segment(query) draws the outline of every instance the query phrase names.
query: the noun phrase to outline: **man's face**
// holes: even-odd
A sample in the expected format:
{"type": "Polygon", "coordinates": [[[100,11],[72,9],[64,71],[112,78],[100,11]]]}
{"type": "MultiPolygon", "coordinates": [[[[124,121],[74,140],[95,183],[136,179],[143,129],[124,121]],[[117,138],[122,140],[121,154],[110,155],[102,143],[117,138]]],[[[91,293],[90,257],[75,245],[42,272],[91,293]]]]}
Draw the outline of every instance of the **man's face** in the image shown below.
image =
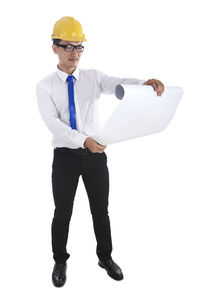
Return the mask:
{"type": "MultiPolygon", "coordinates": [[[[75,48],[72,52],[66,52],[64,48],[62,47],[57,47],[56,45],[52,45],[53,52],[58,55],[59,63],[68,68],[76,68],[79,62],[80,58],[82,54],[83,53],[78,53],[75,48]]],[[[63,40],[58,44],[63,45],[71,44],[74,45],[82,45],[82,42],[65,41],[63,40]]]]}

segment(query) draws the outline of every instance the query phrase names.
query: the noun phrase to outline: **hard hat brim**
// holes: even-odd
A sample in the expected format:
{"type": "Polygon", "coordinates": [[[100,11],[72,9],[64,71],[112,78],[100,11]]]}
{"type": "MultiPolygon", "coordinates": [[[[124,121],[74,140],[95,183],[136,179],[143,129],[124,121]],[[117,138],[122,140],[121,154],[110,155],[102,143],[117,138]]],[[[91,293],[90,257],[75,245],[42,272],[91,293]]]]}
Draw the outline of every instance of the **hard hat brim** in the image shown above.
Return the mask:
{"type": "Polygon", "coordinates": [[[79,37],[61,37],[57,35],[53,35],[52,33],[51,38],[54,39],[59,39],[67,41],[87,41],[87,38],[86,40],[83,36],[83,38],[79,37]]]}

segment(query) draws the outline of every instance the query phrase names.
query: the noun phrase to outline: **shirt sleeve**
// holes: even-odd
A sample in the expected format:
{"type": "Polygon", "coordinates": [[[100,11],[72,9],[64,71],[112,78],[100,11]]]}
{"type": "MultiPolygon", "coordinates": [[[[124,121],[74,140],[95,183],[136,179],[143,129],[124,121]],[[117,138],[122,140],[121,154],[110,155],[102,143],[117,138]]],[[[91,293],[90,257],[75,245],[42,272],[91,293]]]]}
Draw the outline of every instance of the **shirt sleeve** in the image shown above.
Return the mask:
{"type": "Polygon", "coordinates": [[[131,78],[125,78],[113,77],[106,74],[100,71],[97,71],[98,83],[99,81],[100,88],[102,93],[109,94],[113,94],[115,93],[115,89],[118,84],[132,84],[141,85],[147,80],[142,80],[131,78]]]}
{"type": "Polygon", "coordinates": [[[69,126],[60,120],[56,107],[43,82],[39,82],[36,86],[37,103],[41,117],[52,134],[56,136],[62,136],[62,140],[63,139],[72,144],[76,147],[80,147],[85,148],[84,145],[85,140],[88,136],[85,135],[78,132],[77,130],[73,129],[69,126]]]}

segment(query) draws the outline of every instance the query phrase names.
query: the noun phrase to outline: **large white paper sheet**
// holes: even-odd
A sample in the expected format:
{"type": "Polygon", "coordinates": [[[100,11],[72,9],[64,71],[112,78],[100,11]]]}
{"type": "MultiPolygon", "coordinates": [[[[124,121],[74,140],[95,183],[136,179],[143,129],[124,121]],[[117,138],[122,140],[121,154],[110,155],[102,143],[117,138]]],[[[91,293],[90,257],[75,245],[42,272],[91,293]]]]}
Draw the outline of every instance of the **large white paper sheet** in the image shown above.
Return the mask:
{"type": "Polygon", "coordinates": [[[92,137],[95,140],[102,145],[108,145],[114,143],[144,136],[160,132],[164,130],[172,119],[175,113],[183,93],[183,89],[180,87],[165,87],[165,89],[161,96],[158,96],[151,86],[141,85],[122,84],[116,86],[115,95],[120,100],[119,104],[105,123],[92,137]]]}

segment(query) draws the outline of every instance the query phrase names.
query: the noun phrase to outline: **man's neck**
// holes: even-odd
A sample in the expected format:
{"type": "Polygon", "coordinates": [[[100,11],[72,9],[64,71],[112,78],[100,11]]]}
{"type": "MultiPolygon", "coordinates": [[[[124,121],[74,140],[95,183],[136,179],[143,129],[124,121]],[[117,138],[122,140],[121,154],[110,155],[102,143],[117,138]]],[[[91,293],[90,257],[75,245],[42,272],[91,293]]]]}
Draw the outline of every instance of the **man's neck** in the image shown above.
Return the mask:
{"type": "Polygon", "coordinates": [[[60,64],[58,64],[58,68],[62,71],[65,72],[70,75],[74,73],[72,72],[74,72],[76,68],[67,68],[64,66],[60,64]]]}

